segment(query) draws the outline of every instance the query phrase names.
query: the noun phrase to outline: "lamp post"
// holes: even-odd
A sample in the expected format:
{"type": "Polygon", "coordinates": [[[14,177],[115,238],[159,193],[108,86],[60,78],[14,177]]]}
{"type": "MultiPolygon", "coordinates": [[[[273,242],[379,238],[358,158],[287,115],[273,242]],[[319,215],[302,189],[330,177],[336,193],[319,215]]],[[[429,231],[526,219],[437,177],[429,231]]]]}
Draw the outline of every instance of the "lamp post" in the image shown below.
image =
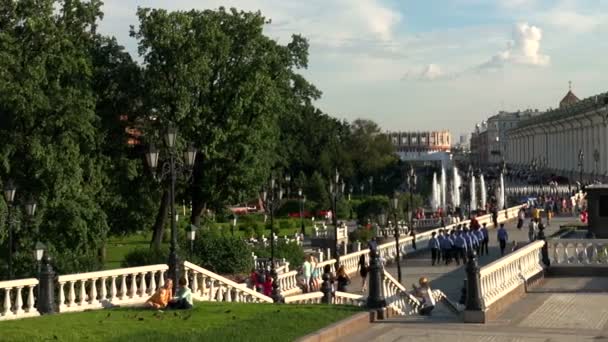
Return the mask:
{"type": "Polygon", "coordinates": [[[193,257],[194,243],[196,236],[196,231],[191,225],[191,229],[187,232],[187,238],[190,242],[190,258],[192,261],[193,257]]]}
{"type": "Polygon", "coordinates": [[[41,270],[41,261],[45,251],[46,251],[46,247],[43,243],[39,242],[38,241],[35,245],[34,250],[34,255],[37,262],[37,274],[40,274],[41,270]]]}
{"type": "Polygon", "coordinates": [[[332,198],[332,219],[334,227],[334,239],[333,254],[336,261],[336,270],[339,265],[338,238],[338,232],[337,209],[337,203],[339,195],[344,193],[345,185],[340,179],[339,171],[336,168],[334,177],[332,182],[330,181],[329,191],[332,198]]]}
{"type": "Polygon", "coordinates": [[[236,211],[234,214],[233,212],[233,217],[232,228],[231,235],[234,236],[234,233],[236,229],[237,221],[237,216],[236,211]]]}
{"type": "Polygon", "coordinates": [[[413,225],[414,213],[413,197],[413,193],[416,191],[417,181],[417,176],[415,171],[412,165],[410,163],[410,168],[406,176],[406,180],[408,188],[409,194],[410,220],[409,225],[410,223],[410,229],[413,233],[415,229],[413,225]]]}
{"type": "Polygon", "coordinates": [[[268,187],[262,194],[262,201],[267,212],[270,216],[271,238],[271,276],[273,280],[272,287],[272,297],[275,303],[282,302],[283,299],[280,293],[279,284],[277,280],[277,275],[275,265],[275,240],[274,217],[274,212],[278,206],[279,206],[283,196],[283,189],[276,183],[274,178],[271,177],[268,187]]]}
{"type": "Polygon", "coordinates": [[[298,196],[300,204],[300,215],[301,232],[302,236],[305,236],[305,232],[304,217],[304,213],[305,195],[304,197],[302,188],[299,188],[298,191],[298,196]]]}
{"type": "Polygon", "coordinates": [[[169,158],[159,166],[159,158],[160,152],[152,143],[146,153],[146,161],[152,172],[154,178],[162,182],[168,177],[169,179],[171,223],[171,243],[168,263],[169,267],[168,275],[173,281],[175,291],[178,285],[178,281],[181,274],[180,264],[178,253],[175,200],[175,185],[178,174],[189,180],[196,159],[197,151],[192,145],[183,152],[183,159],[179,156],[176,148],[177,130],[174,126],[170,125],[165,132],[165,136],[166,152],[169,158]],[[158,174],[157,169],[161,170],[158,174]]]}
{"type": "Polygon", "coordinates": [[[9,234],[8,239],[8,249],[7,247],[8,255],[8,267],[9,279],[10,281],[13,277],[12,259],[14,250],[13,241],[13,230],[11,217],[12,211],[12,204],[13,206],[16,191],[16,187],[12,181],[8,181],[5,185],[3,192],[4,196],[7,206],[7,226],[9,234]]]}
{"type": "Polygon", "coordinates": [[[396,192],[391,202],[394,216],[394,234],[396,246],[397,269],[398,281],[401,284],[402,276],[400,264],[400,248],[399,241],[400,233],[399,229],[397,213],[398,207],[398,195],[396,192]]]}

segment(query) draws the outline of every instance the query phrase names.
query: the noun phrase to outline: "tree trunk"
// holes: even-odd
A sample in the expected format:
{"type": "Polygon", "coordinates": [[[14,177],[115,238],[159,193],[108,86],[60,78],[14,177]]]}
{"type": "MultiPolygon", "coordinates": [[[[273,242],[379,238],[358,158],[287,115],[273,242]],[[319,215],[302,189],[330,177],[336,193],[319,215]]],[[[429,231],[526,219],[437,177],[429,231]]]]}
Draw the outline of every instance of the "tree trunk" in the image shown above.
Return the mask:
{"type": "Polygon", "coordinates": [[[162,195],[161,204],[159,208],[153,229],[153,234],[152,239],[150,244],[150,248],[156,249],[160,249],[163,237],[165,227],[168,215],[169,205],[169,191],[165,190],[162,195]]]}
{"type": "Polygon", "coordinates": [[[206,204],[202,201],[195,201],[193,204],[192,209],[191,216],[190,220],[193,225],[199,228],[200,228],[201,216],[206,207],[206,204]]]}

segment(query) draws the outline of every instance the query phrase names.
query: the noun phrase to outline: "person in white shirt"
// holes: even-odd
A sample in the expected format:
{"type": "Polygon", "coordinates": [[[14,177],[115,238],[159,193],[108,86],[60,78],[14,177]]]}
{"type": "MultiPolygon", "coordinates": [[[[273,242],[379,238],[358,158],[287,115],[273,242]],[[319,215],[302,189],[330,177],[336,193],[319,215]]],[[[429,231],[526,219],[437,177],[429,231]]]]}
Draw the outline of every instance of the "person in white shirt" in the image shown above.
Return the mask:
{"type": "Polygon", "coordinates": [[[422,308],[419,310],[419,314],[422,315],[430,316],[434,308],[436,303],[432,293],[432,289],[430,288],[430,284],[428,278],[422,276],[419,280],[420,287],[415,286],[417,285],[412,284],[414,291],[414,295],[420,299],[422,303],[422,308]]]}

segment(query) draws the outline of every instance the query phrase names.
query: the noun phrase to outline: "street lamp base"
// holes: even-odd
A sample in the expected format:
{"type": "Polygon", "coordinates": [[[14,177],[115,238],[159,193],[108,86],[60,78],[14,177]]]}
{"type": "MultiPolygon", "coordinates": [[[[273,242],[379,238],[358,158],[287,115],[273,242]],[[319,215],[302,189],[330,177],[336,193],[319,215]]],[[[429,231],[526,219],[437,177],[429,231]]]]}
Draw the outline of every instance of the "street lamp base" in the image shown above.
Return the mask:
{"type": "Polygon", "coordinates": [[[169,264],[168,277],[170,280],[171,278],[173,282],[173,286],[174,290],[176,290],[178,286],[178,282],[181,275],[182,274],[181,265],[179,258],[175,249],[171,250],[171,251],[169,255],[168,266],[169,264]]]}

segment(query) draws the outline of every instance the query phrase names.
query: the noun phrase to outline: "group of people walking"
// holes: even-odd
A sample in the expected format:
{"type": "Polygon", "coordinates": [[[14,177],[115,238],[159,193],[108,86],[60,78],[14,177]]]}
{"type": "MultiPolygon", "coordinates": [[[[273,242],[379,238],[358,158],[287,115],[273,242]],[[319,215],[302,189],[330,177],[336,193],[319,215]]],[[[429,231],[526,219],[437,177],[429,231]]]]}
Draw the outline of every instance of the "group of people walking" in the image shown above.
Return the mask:
{"type": "Polygon", "coordinates": [[[466,257],[469,251],[475,251],[479,255],[489,254],[488,248],[489,238],[488,230],[485,223],[480,227],[474,221],[469,228],[467,225],[460,225],[451,230],[443,229],[439,229],[439,234],[433,232],[428,244],[428,246],[431,251],[431,257],[433,266],[442,262],[447,265],[454,261],[459,265],[461,261],[466,263],[466,257]]]}

